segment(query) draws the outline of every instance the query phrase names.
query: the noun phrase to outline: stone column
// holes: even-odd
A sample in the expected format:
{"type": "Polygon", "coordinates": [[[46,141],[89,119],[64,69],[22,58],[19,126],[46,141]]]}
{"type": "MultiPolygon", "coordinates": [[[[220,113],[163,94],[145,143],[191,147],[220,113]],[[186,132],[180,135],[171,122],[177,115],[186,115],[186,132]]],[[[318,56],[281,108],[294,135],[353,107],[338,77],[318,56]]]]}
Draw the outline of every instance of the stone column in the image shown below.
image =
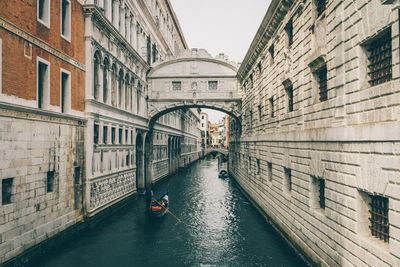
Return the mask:
{"type": "Polygon", "coordinates": [[[113,0],[113,20],[112,22],[114,26],[118,31],[119,29],[119,14],[120,10],[119,6],[120,1],[119,0],[115,0],[114,2],[113,0]]]}
{"type": "Polygon", "coordinates": [[[130,43],[131,29],[131,16],[130,12],[127,12],[126,17],[126,39],[128,43],[130,43]]]}
{"type": "Polygon", "coordinates": [[[103,101],[103,72],[104,64],[102,63],[99,64],[98,83],[98,99],[96,100],[100,101],[103,101]]]}
{"type": "Polygon", "coordinates": [[[119,31],[121,34],[121,35],[125,37],[125,25],[126,17],[125,19],[126,8],[123,2],[121,2],[120,13],[120,26],[119,31]]]}
{"type": "Polygon", "coordinates": [[[112,22],[112,5],[113,0],[105,0],[105,5],[104,7],[105,11],[105,15],[107,19],[111,22],[112,22]]]}

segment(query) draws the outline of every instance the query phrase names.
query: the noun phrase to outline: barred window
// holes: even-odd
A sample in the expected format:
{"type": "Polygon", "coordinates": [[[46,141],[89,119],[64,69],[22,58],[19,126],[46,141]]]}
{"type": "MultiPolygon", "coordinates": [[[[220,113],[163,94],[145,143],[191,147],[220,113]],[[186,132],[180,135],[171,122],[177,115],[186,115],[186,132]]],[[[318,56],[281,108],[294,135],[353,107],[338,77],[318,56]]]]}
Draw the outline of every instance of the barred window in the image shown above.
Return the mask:
{"type": "Polygon", "coordinates": [[[275,114],[274,113],[274,99],[272,96],[270,99],[269,97],[270,111],[270,117],[273,118],[275,114]]]}
{"type": "Polygon", "coordinates": [[[327,0],[316,0],[315,2],[317,13],[318,18],[325,10],[326,8],[326,4],[327,0]]]}
{"type": "Polygon", "coordinates": [[[208,89],[213,90],[217,90],[218,88],[218,81],[208,81],[208,89]]]}
{"type": "Polygon", "coordinates": [[[293,87],[292,83],[289,83],[285,85],[285,89],[287,97],[288,111],[288,112],[292,112],[294,109],[294,102],[293,91],[293,87]]]}
{"type": "Polygon", "coordinates": [[[291,46],[293,42],[293,19],[290,19],[288,23],[286,24],[285,29],[285,30],[287,34],[288,42],[288,46],[291,46]]]}
{"type": "Polygon", "coordinates": [[[177,90],[181,90],[181,82],[179,81],[173,81],[172,84],[172,90],[177,91],[177,90]]]}
{"type": "Polygon", "coordinates": [[[48,171],[47,174],[47,182],[46,191],[49,192],[53,192],[54,183],[55,171],[48,171]]]}
{"type": "Polygon", "coordinates": [[[372,236],[376,237],[385,242],[389,242],[389,217],[388,219],[389,202],[388,198],[381,196],[374,195],[370,195],[370,201],[371,199],[370,208],[370,228],[372,236]]]}
{"type": "Polygon", "coordinates": [[[383,34],[375,38],[372,42],[368,44],[367,49],[368,53],[369,83],[372,87],[373,86],[384,83],[392,79],[392,45],[391,30],[389,29],[383,34]]]}
{"type": "Polygon", "coordinates": [[[291,169],[287,168],[284,167],[284,171],[285,181],[284,180],[285,188],[284,188],[287,192],[291,192],[292,188],[292,180],[291,169]]]}
{"type": "Polygon", "coordinates": [[[4,205],[12,203],[12,198],[11,200],[12,194],[13,178],[2,179],[2,205],[4,205]]]}
{"type": "Polygon", "coordinates": [[[274,44],[272,44],[269,48],[268,50],[271,58],[271,64],[275,63],[274,62],[275,53],[274,48],[274,44]]]}
{"type": "Polygon", "coordinates": [[[320,208],[324,209],[325,207],[325,180],[323,179],[318,179],[319,189],[319,204],[320,208]]]}
{"type": "Polygon", "coordinates": [[[327,77],[327,69],[325,64],[323,67],[315,72],[315,75],[317,79],[319,90],[319,100],[322,102],[328,100],[328,96],[327,77]]]}
{"type": "Polygon", "coordinates": [[[272,171],[272,162],[268,162],[267,164],[268,172],[268,179],[271,183],[272,179],[272,174],[273,176],[272,171]]]}

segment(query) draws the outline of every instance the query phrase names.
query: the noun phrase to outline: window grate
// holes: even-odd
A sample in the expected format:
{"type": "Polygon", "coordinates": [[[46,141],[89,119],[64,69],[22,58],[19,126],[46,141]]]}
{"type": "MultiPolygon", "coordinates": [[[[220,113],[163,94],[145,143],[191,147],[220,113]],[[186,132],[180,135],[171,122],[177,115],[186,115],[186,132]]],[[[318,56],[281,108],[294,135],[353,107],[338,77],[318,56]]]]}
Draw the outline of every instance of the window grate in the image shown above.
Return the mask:
{"type": "Polygon", "coordinates": [[[288,86],[287,86],[286,90],[288,102],[288,112],[292,112],[294,110],[294,106],[293,89],[293,85],[291,84],[288,86]]]}
{"type": "Polygon", "coordinates": [[[291,18],[287,24],[286,23],[285,30],[287,34],[288,46],[290,47],[293,43],[293,21],[291,18]]]}
{"type": "Polygon", "coordinates": [[[324,67],[319,70],[316,71],[316,75],[318,80],[319,92],[319,99],[321,102],[324,101],[328,100],[328,96],[327,77],[327,69],[325,65],[324,67]]]}
{"type": "Polygon", "coordinates": [[[326,0],[316,0],[316,5],[317,15],[318,17],[325,11],[326,7],[326,0]]]}
{"type": "Polygon", "coordinates": [[[370,222],[370,228],[372,236],[374,236],[385,242],[389,242],[389,220],[388,218],[389,202],[388,198],[374,195],[370,195],[371,202],[370,205],[370,213],[371,217],[369,218],[370,222]]]}
{"type": "Polygon", "coordinates": [[[325,180],[321,179],[319,179],[319,202],[320,208],[324,209],[325,207],[325,180]]]}
{"type": "Polygon", "coordinates": [[[384,83],[392,79],[392,53],[391,34],[391,30],[389,30],[382,35],[371,42],[368,46],[368,66],[369,70],[368,74],[370,78],[369,83],[372,87],[373,86],[384,83]]]}

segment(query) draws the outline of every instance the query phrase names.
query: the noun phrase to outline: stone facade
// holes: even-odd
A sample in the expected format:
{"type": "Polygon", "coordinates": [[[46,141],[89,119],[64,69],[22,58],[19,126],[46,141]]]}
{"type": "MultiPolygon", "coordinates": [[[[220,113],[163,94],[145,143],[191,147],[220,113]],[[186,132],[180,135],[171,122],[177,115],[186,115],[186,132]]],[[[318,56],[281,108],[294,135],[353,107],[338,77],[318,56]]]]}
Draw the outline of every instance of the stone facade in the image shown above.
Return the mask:
{"type": "Polygon", "coordinates": [[[0,264],[1,264],[29,248],[51,237],[83,219],[83,193],[84,151],[84,130],[85,122],[83,114],[84,108],[84,49],[82,39],[84,28],[82,7],[77,0],[66,1],[63,8],[60,1],[43,1],[43,8],[39,13],[36,1],[12,1],[0,1],[0,177],[1,185],[0,222],[0,264]],[[65,10],[65,20],[61,20],[60,9],[65,10]],[[73,17],[73,23],[67,19],[73,17]]]}
{"type": "Polygon", "coordinates": [[[179,50],[187,47],[178,22],[171,8],[169,1],[86,1],[84,8],[86,30],[85,34],[86,60],[86,111],[87,125],[85,138],[86,160],[86,190],[85,195],[86,211],[91,216],[136,192],[144,190],[145,186],[162,178],[184,166],[188,156],[181,153],[180,145],[197,139],[196,133],[191,130],[198,115],[191,110],[174,112],[161,119],[148,122],[153,118],[148,112],[148,87],[147,74],[152,66],[174,55],[179,50]],[[112,188],[112,183],[125,184],[127,186],[112,188]],[[104,188],[109,188],[105,193],[104,188]]]}
{"type": "Polygon", "coordinates": [[[399,113],[399,5],[391,1],[370,0],[366,1],[304,1],[274,0],[271,4],[252,44],[239,70],[243,93],[242,135],[232,129],[230,147],[230,172],[249,195],[294,244],[306,253],[312,261],[322,266],[399,266],[400,258],[400,187],[399,150],[400,146],[399,113]]]}

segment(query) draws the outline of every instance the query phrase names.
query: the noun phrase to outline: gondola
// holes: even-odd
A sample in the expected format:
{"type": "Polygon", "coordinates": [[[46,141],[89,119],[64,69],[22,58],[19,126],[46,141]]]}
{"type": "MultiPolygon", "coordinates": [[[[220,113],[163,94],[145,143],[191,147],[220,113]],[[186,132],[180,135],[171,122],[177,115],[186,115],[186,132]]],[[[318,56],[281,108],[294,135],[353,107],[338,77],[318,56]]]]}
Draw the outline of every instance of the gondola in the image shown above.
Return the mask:
{"type": "Polygon", "coordinates": [[[166,213],[168,208],[169,202],[168,193],[165,193],[164,195],[159,198],[156,198],[152,196],[149,206],[149,213],[152,217],[157,218],[163,217],[166,213]]]}
{"type": "Polygon", "coordinates": [[[228,174],[226,170],[221,170],[218,175],[218,177],[223,179],[228,178],[228,174]]]}

